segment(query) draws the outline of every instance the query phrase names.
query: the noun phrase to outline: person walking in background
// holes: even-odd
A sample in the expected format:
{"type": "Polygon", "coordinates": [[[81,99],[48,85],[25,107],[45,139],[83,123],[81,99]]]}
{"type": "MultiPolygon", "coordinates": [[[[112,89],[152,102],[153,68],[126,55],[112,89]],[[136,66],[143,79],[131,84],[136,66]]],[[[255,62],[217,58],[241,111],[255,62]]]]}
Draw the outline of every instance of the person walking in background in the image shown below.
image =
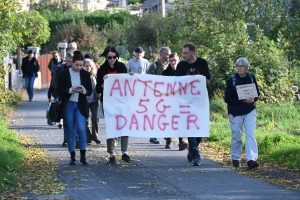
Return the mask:
{"type": "MultiPolygon", "coordinates": [[[[119,52],[115,46],[110,45],[109,47],[108,45],[100,56],[101,57],[105,57],[106,59],[103,65],[101,65],[99,70],[97,72],[97,79],[96,92],[101,95],[101,101],[103,104],[103,97],[104,79],[106,79],[108,74],[127,73],[127,69],[125,65],[121,62],[118,60],[120,56],[119,52]]],[[[131,159],[126,153],[128,149],[128,143],[129,137],[127,136],[123,136],[119,138],[121,138],[121,142],[122,160],[126,162],[130,162],[132,160],[131,159]]],[[[114,155],[115,139],[113,138],[108,138],[107,141],[107,151],[110,155],[109,162],[110,164],[114,164],[116,163],[116,159],[114,155]]]]}
{"type": "Polygon", "coordinates": [[[84,55],[84,59],[86,59],[87,58],[92,60],[95,64],[96,70],[97,70],[101,67],[94,61],[93,57],[94,58],[93,54],[89,53],[88,53],[84,55]]]}
{"type": "MultiPolygon", "coordinates": [[[[179,62],[179,57],[177,53],[174,53],[169,55],[169,64],[168,66],[162,73],[163,76],[174,76],[176,75],[176,71],[177,65],[179,62]]],[[[183,139],[182,137],[179,137],[179,150],[181,151],[186,149],[188,145],[187,144],[183,139]]],[[[171,149],[172,138],[165,138],[166,142],[165,149],[171,149]]]]}
{"type": "MultiPolygon", "coordinates": [[[[148,69],[147,74],[162,75],[162,72],[168,67],[169,63],[169,56],[171,53],[171,49],[168,47],[162,47],[160,50],[160,55],[159,60],[151,64],[148,69]]],[[[149,142],[155,144],[160,144],[160,141],[155,138],[150,138],[149,142]]]]}
{"type": "MultiPolygon", "coordinates": [[[[57,68],[55,74],[53,78],[53,80],[56,79],[56,80],[57,81],[58,77],[58,75],[62,70],[66,70],[72,67],[73,63],[73,54],[72,52],[68,52],[66,55],[66,62],[61,65],[61,67],[57,68]],[[56,75],[57,77],[55,77],[56,75]]],[[[67,145],[67,129],[65,125],[66,124],[63,124],[63,119],[62,119],[60,124],[64,125],[63,126],[64,136],[64,137],[63,141],[62,146],[66,147],[67,145]]],[[[76,143],[77,145],[77,142],[79,147],[78,137],[77,135],[76,138],[76,143]]],[[[59,101],[63,100],[61,99],[63,98],[59,96],[59,101]]],[[[56,84],[57,84],[57,82],[56,82],[56,84]]],[[[56,86],[58,85],[55,86],[58,87],[56,86]]]]}
{"type": "Polygon", "coordinates": [[[145,52],[142,47],[138,47],[134,50],[133,54],[134,52],[135,57],[131,58],[128,62],[127,66],[127,70],[129,73],[131,72],[139,74],[146,74],[149,68],[150,64],[148,60],[143,58],[145,54],[145,52]]]}
{"type": "Polygon", "coordinates": [[[49,71],[50,69],[51,75],[51,79],[50,86],[48,90],[48,101],[51,102],[51,96],[55,97],[54,98],[54,101],[57,101],[58,99],[58,95],[56,90],[51,83],[53,79],[53,76],[56,70],[60,65],[61,63],[60,64],[60,59],[59,55],[57,51],[53,51],[52,53],[52,57],[49,62],[48,67],[49,71]]]}
{"type": "MultiPolygon", "coordinates": [[[[176,76],[193,75],[202,75],[206,77],[206,84],[208,85],[210,82],[210,72],[209,70],[207,61],[205,59],[196,57],[196,46],[192,43],[188,43],[184,44],[182,48],[182,53],[183,61],[179,62],[177,66],[176,72],[176,76]]],[[[189,162],[191,162],[195,166],[199,166],[200,164],[200,152],[198,147],[202,139],[202,137],[188,137],[188,152],[189,150],[187,157],[189,162]]]]}
{"type": "Polygon", "coordinates": [[[40,68],[39,64],[37,60],[33,55],[33,51],[31,50],[29,50],[27,54],[27,56],[22,59],[21,69],[23,74],[23,78],[25,78],[25,84],[26,88],[29,98],[29,102],[31,102],[33,98],[34,89],[33,87],[35,79],[38,75],[37,72],[38,72],[40,68]]]}
{"type": "Polygon", "coordinates": [[[75,42],[71,42],[68,46],[68,52],[72,53],[77,50],[77,44],[75,42]]]}
{"type": "Polygon", "coordinates": [[[240,158],[242,153],[242,140],[243,126],[245,127],[246,137],[245,153],[248,166],[248,170],[258,167],[259,165],[257,161],[258,155],[258,148],[254,133],[256,128],[256,108],[255,103],[260,95],[258,85],[256,79],[254,75],[248,72],[249,66],[249,61],[245,58],[240,58],[236,61],[235,65],[237,73],[231,76],[227,81],[227,85],[225,93],[225,101],[227,104],[229,119],[232,133],[231,146],[231,152],[232,162],[233,166],[237,168],[241,166],[240,162],[240,158]],[[255,98],[239,99],[237,92],[236,86],[241,85],[250,84],[254,83],[258,95],[259,96],[255,98]]]}
{"type": "Polygon", "coordinates": [[[90,74],[91,81],[92,87],[92,93],[91,95],[86,97],[87,98],[88,106],[92,114],[91,120],[92,124],[92,132],[90,131],[89,126],[89,118],[87,119],[86,124],[86,129],[87,143],[91,145],[91,141],[93,141],[97,144],[100,144],[101,142],[98,138],[98,124],[99,120],[98,111],[98,104],[99,96],[96,92],[96,86],[97,82],[96,78],[97,78],[96,74],[97,72],[95,64],[91,59],[84,59],[84,65],[83,69],[89,72],[90,74]]]}
{"type": "Polygon", "coordinates": [[[76,165],[75,150],[75,139],[76,131],[79,137],[80,149],[80,162],[84,165],[88,165],[88,162],[86,158],[86,120],[89,116],[88,104],[86,96],[92,95],[92,88],[90,76],[90,73],[82,69],[84,64],[84,60],[83,56],[80,51],[74,51],[73,59],[73,63],[72,67],[66,70],[61,71],[58,76],[57,90],[59,94],[62,98],[61,102],[62,106],[62,111],[61,115],[64,119],[64,123],[66,126],[67,131],[67,135],[68,147],[71,158],[70,165],[76,165]]]}

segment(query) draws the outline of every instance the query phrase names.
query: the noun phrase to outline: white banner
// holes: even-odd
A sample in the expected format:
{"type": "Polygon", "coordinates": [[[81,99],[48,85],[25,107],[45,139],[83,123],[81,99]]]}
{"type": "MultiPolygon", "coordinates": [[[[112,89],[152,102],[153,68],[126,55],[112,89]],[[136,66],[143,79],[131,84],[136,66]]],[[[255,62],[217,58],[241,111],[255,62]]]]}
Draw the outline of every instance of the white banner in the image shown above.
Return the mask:
{"type": "Polygon", "coordinates": [[[247,99],[250,98],[254,98],[258,97],[258,96],[255,84],[253,82],[252,84],[248,84],[240,85],[236,86],[236,88],[239,100],[247,99]]]}
{"type": "Polygon", "coordinates": [[[106,138],[112,138],[122,136],[147,137],[148,138],[153,137],[157,138],[172,137],[209,137],[209,103],[208,94],[206,86],[206,79],[203,75],[189,76],[182,76],[178,77],[172,76],[160,76],[144,74],[136,74],[132,76],[128,74],[109,74],[104,83],[104,101],[103,99],[106,128],[106,138]]]}

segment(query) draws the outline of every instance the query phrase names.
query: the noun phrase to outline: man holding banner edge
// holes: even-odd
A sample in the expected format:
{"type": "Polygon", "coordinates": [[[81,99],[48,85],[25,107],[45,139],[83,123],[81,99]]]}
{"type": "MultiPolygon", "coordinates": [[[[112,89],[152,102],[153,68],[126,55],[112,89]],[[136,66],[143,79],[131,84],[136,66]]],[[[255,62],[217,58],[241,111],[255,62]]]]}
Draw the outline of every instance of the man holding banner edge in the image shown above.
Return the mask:
{"type": "MultiPolygon", "coordinates": [[[[184,44],[182,48],[182,53],[183,61],[179,62],[177,66],[176,72],[176,76],[195,75],[202,75],[206,77],[206,80],[207,86],[210,82],[210,72],[209,70],[207,61],[205,59],[196,57],[196,47],[193,43],[189,42],[185,44],[184,44]]],[[[187,158],[190,163],[191,161],[194,166],[200,166],[200,160],[201,160],[199,148],[198,147],[202,139],[202,137],[188,137],[188,140],[189,146],[187,158]]]]}

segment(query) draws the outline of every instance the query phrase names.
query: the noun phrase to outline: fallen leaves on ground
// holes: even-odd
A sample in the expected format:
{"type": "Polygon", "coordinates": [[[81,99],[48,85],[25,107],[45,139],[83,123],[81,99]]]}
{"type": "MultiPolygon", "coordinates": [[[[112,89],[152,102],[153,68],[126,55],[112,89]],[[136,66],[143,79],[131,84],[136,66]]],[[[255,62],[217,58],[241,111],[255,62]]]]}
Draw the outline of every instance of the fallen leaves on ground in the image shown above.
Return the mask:
{"type": "Polygon", "coordinates": [[[26,149],[27,154],[25,159],[23,163],[20,163],[22,169],[22,173],[18,175],[19,181],[17,187],[13,188],[2,194],[1,199],[23,199],[19,195],[24,193],[43,194],[59,194],[65,189],[65,185],[58,182],[58,179],[56,175],[57,169],[57,163],[50,159],[50,157],[46,154],[46,150],[37,147],[30,137],[19,136],[22,143],[26,149]]]}
{"type": "Polygon", "coordinates": [[[235,168],[232,166],[232,162],[230,153],[230,149],[218,145],[207,143],[201,143],[200,146],[201,152],[208,158],[221,164],[225,166],[230,167],[236,171],[237,173],[246,175],[273,183],[274,184],[283,186],[286,188],[300,190],[300,169],[294,169],[289,167],[282,164],[277,163],[264,160],[261,156],[258,161],[259,163],[259,167],[252,170],[248,170],[246,161],[243,156],[241,160],[242,168],[235,168]]]}

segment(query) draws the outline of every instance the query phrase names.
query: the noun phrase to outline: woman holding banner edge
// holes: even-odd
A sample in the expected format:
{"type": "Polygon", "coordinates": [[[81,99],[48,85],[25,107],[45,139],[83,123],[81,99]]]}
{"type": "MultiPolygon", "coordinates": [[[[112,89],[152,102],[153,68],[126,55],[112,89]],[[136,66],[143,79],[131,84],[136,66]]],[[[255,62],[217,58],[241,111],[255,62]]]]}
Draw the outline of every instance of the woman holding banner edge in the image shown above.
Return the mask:
{"type": "MultiPolygon", "coordinates": [[[[116,47],[112,45],[106,47],[102,54],[100,54],[100,57],[105,57],[106,59],[103,65],[101,65],[99,70],[97,72],[97,81],[96,90],[98,94],[101,94],[101,101],[103,104],[103,99],[104,79],[108,78],[107,74],[126,73],[127,73],[127,69],[125,65],[126,64],[124,64],[118,60],[120,56],[120,55],[116,47]]],[[[132,160],[131,159],[126,153],[128,149],[128,141],[129,137],[127,136],[123,136],[119,138],[121,138],[121,142],[122,160],[126,162],[130,162],[132,160]]],[[[114,147],[115,147],[114,143],[115,143],[114,138],[108,138],[107,141],[107,151],[110,155],[109,162],[109,164],[114,164],[116,163],[116,159],[114,155],[114,147]]]]}

